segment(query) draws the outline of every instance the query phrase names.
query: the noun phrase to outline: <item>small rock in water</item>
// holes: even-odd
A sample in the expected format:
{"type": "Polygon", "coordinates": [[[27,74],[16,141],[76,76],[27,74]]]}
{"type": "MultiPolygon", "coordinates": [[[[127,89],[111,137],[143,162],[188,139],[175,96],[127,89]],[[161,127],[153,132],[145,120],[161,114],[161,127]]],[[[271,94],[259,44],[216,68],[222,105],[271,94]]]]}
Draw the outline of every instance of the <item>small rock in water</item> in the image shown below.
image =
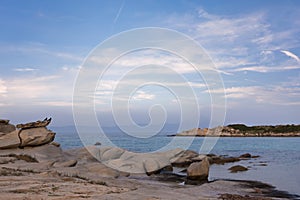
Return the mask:
{"type": "Polygon", "coordinates": [[[245,167],[240,165],[235,165],[237,166],[233,166],[228,169],[229,171],[230,169],[231,173],[242,172],[242,171],[246,171],[249,169],[245,167]]]}
{"type": "Polygon", "coordinates": [[[93,145],[98,146],[102,145],[101,144],[100,142],[97,142],[93,145]]]}
{"type": "Polygon", "coordinates": [[[239,159],[240,158],[251,158],[252,157],[250,153],[247,153],[240,155],[239,159]]]}

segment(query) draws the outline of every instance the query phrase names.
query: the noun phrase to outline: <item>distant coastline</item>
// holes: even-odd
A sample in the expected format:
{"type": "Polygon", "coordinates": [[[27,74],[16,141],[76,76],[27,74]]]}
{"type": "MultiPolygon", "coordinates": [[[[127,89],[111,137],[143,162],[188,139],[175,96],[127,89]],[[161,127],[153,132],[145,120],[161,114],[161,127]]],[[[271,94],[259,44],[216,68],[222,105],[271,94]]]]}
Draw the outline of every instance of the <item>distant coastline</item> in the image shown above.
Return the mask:
{"type": "Polygon", "coordinates": [[[171,136],[184,136],[203,137],[207,136],[212,137],[300,137],[300,125],[295,125],[293,124],[289,125],[263,126],[247,126],[243,124],[230,124],[232,125],[225,126],[221,126],[214,128],[209,129],[207,128],[202,129],[200,128],[195,128],[178,133],[167,136],[173,137],[171,136]]]}

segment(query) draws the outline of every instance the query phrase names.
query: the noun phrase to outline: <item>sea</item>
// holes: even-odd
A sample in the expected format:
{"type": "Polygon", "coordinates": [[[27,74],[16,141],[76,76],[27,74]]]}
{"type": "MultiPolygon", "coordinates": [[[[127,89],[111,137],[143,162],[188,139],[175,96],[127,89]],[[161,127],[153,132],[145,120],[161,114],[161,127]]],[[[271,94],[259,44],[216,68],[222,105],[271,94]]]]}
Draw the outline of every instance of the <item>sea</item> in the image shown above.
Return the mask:
{"type": "MultiPolygon", "coordinates": [[[[222,137],[217,139],[215,144],[209,153],[218,155],[237,156],[247,153],[260,157],[242,161],[235,163],[230,163],[222,165],[212,165],[210,171],[209,180],[225,179],[242,180],[251,180],[260,181],[275,186],[277,190],[287,191],[291,194],[300,195],[300,137],[222,137]],[[229,168],[235,165],[242,165],[250,169],[248,171],[235,173],[230,173],[229,168]]],[[[126,134],[119,130],[113,129],[104,131],[106,136],[113,145],[134,152],[154,152],[172,143],[173,137],[169,137],[170,132],[160,133],[148,138],[139,138],[126,134]]],[[[53,127],[51,128],[56,134],[55,141],[60,142],[62,149],[72,149],[82,147],[86,145],[93,145],[98,142],[102,143],[102,137],[95,133],[91,134],[90,129],[87,134],[83,133],[79,135],[74,127],[53,127]]],[[[180,144],[190,144],[185,148],[198,152],[205,139],[204,137],[176,137],[180,144]]],[[[182,147],[179,145],[172,148],[182,147]]]]}

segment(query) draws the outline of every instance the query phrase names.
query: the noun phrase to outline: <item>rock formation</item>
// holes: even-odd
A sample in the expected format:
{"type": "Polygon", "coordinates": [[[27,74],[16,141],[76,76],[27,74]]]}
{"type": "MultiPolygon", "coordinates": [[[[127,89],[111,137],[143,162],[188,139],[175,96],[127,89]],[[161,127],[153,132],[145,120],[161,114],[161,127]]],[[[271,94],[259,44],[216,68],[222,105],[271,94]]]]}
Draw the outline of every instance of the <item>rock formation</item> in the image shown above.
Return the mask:
{"type": "MultiPolygon", "coordinates": [[[[91,146],[86,149],[94,158],[107,166],[111,168],[122,172],[131,173],[146,174],[150,175],[154,173],[159,173],[162,169],[166,167],[171,166],[170,160],[183,153],[185,151],[181,149],[176,149],[164,152],[150,153],[137,153],[126,151],[126,150],[114,147],[101,147],[91,146]]],[[[70,155],[74,156],[82,154],[83,149],[76,152],[69,152],[70,155]]]]}
{"type": "Polygon", "coordinates": [[[200,162],[195,162],[190,165],[187,169],[187,178],[193,180],[206,181],[208,179],[209,171],[209,162],[207,158],[205,158],[200,162]]]}
{"type": "Polygon", "coordinates": [[[32,128],[45,127],[50,124],[50,123],[52,119],[52,118],[46,118],[42,121],[39,120],[35,122],[31,122],[24,124],[18,124],[16,127],[20,129],[28,129],[32,128]]]}
{"type": "Polygon", "coordinates": [[[42,121],[32,122],[25,124],[17,125],[17,130],[14,125],[9,124],[9,120],[0,120],[0,130],[3,130],[0,134],[0,169],[2,168],[19,172],[48,173],[54,173],[65,176],[72,177],[79,177],[82,179],[92,181],[98,181],[105,177],[113,177],[128,176],[132,174],[142,174],[150,176],[166,172],[167,170],[170,175],[174,168],[181,168],[187,172],[186,181],[206,181],[209,176],[209,164],[223,164],[227,162],[235,162],[241,159],[246,159],[251,158],[251,155],[245,154],[240,158],[224,157],[213,155],[200,155],[196,152],[188,150],[179,149],[175,149],[163,152],[147,153],[138,153],[127,151],[121,148],[104,146],[100,145],[64,151],[63,151],[58,143],[53,141],[55,137],[55,133],[45,127],[51,122],[51,119],[46,119],[42,121]]]}
{"type": "Polygon", "coordinates": [[[18,130],[14,125],[10,124],[9,125],[9,120],[0,120],[0,149],[5,149],[21,147],[32,146],[38,146],[42,145],[47,144],[53,141],[55,137],[55,133],[50,130],[49,131],[46,127],[51,121],[51,117],[50,119],[46,119],[42,121],[32,122],[25,124],[21,124],[17,125],[18,130]]]}
{"type": "Polygon", "coordinates": [[[14,125],[10,124],[9,125],[9,120],[6,120],[0,119],[0,135],[3,134],[4,134],[15,131],[16,129],[14,125]]]}

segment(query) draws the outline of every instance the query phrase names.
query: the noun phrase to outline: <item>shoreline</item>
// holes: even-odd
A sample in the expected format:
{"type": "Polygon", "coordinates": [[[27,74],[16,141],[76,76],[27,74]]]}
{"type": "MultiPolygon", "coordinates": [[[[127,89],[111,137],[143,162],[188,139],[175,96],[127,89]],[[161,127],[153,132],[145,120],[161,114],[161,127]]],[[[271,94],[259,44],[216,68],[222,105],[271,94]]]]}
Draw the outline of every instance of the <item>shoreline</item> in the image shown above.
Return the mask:
{"type": "Polygon", "coordinates": [[[283,199],[293,199],[300,198],[300,196],[286,191],[280,191],[273,186],[259,181],[222,179],[209,180],[211,165],[223,165],[229,163],[235,165],[225,170],[234,173],[242,173],[248,170],[252,170],[250,166],[244,165],[242,161],[253,161],[260,156],[247,153],[234,157],[226,155],[206,154],[200,154],[194,151],[177,148],[163,152],[145,153],[138,153],[115,147],[104,146],[100,144],[75,149],[63,150],[60,144],[54,141],[56,133],[46,128],[44,121],[39,121],[23,125],[20,129],[17,129],[7,121],[3,121],[1,127],[3,131],[0,135],[0,199],[145,199],[149,200],[166,199],[229,199],[239,200],[248,199],[252,200],[283,199]]]}
{"type": "Polygon", "coordinates": [[[123,199],[149,199],[153,200],[162,199],[166,200],[183,199],[191,200],[198,199],[209,199],[242,200],[250,199],[255,200],[282,199],[300,199],[298,195],[291,194],[287,192],[278,190],[271,185],[256,181],[221,179],[212,181],[198,185],[182,185],[169,181],[157,180],[157,177],[146,177],[142,176],[133,178],[129,177],[111,178],[103,177],[96,182],[76,177],[65,176],[47,172],[36,174],[22,172],[24,175],[12,176],[0,176],[0,183],[2,186],[0,189],[0,199],[10,199],[14,200],[25,199],[62,199],[123,199]]]}
{"type": "MultiPolygon", "coordinates": [[[[149,174],[145,173],[131,173],[119,171],[110,168],[105,164],[97,160],[93,160],[93,156],[84,148],[62,151],[56,142],[40,146],[14,150],[0,150],[0,158],[1,162],[0,167],[0,199],[106,199],[172,199],[207,199],[244,200],[248,199],[257,200],[280,199],[300,199],[299,195],[280,190],[269,184],[254,180],[248,180],[220,179],[197,181],[189,181],[186,175],[179,175],[173,171],[160,171],[149,174]],[[68,161],[52,162],[53,158],[57,158],[58,154],[65,157],[68,161]],[[39,155],[36,161],[28,159],[34,155],[39,155]],[[9,157],[5,156],[10,152],[10,153],[17,156],[9,157]],[[5,160],[4,158],[14,159],[12,161],[5,160]],[[43,161],[39,159],[45,159],[45,156],[50,157],[43,161]],[[75,159],[77,163],[71,161],[75,159]]],[[[184,169],[199,159],[203,160],[203,155],[196,154],[192,151],[184,151],[184,155],[177,158],[171,166],[184,169]]],[[[247,153],[237,157],[225,157],[214,155],[210,155],[211,165],[222,165],[225,163],[238,163],[243,160],[248,161],[259,156],[253,156],[247,153]]],[[[118,149],[107,147],[92,147],[92,149],[105,149],[116,150],[118,149]]]]}

